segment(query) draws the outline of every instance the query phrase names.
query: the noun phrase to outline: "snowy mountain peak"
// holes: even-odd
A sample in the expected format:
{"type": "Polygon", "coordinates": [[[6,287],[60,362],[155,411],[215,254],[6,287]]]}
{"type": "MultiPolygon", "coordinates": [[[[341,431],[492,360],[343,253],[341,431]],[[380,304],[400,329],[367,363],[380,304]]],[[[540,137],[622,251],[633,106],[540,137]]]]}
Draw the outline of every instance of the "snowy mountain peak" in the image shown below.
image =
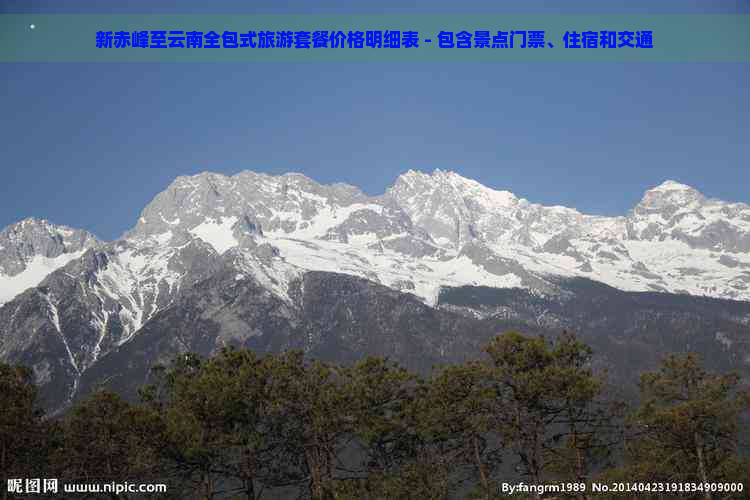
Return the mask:
{"type": "Polygon", "coordinates": [[[28,217],[4,228],[0,233],[8,234],[9,233],[14,233],[19,234],[27,232],[40,231],[51,233],[61,230],[66,233],[73,229],[60,225],[56,225],[45,219],[34,217],[28,217]]]}
{"type": "Polygon", "coordinates": [[[14,227],[15,228],[22,228],[30,226],[42,226],[49,227],[53,225],[45,219],[31,216],[17,222],[17,223],[9,225],[6,229],[14,227]]]}
{"type": "Polygon", "coordinates": [[[92,234],[86,231],[52,223],[44,219],[30,217],[10,225],[0,231],[0,271],[10,275],[23,270],[23,262],[38,255],[49,258],[54,258],[65,253],[76,252],[80,250],[96,246],[99,242],[92,234]]]}
{"type": "Polygon", "coordinates": [[[398,178],[395,184],[387,192],[409,215],[417,226],[425,230],[436,240],[457,250],[467,243],[477,239],[497,244],[512,242],[521,243],[533,247],[541,245],[564,227],[577,224],[583,216],[575,210],[562,207],[545,207],[531,203],[506,190],[497,190],[452,172],[437,170],[430,174],[410,171],[398,178]],[[561,219],[568,222],[560,226],[561,219]]]}
{"type": "Polygon", "coordinates": [[[647,191],[640,202],[635,209],[658,209],[679,206],[685,207],[702,204],[706,199],[699,191],[688,185],[671,180],[667,180],[661,184],[647,191]]]}
{"type": "Polygon", "coordinates": [[[513,205],[523,200],[507,190],[497,190],[484,185],[472,179],[463,176],[453,171],[436,169],[430,174],[419,171],[410,170],[400,176],[389,192],[397,191],[405,187],[413,189],[418,188],[433,191],[439,191],[443,194],[465,198],[479,196],[479,201],[489,205],[496,204],[503,206],[513,205]]]}
{"type": "MultiPolygon", "coordinates": [[[[742,203],[732,203],[706,197],[695,188],[673,181],[667,181],[662,184],[646,192],[643,198],[628,217],[628,231],[631,238],[649,241],[662,241],[669,240],[678,241],[692,248],[719,252],[750,253],[750,205],[742,203]]],[[[750,277],[744,274],[736,279],[736,289],[743,289],[750,281],[750,277]]],[[[728,262],[729,257],[723,257],[722,262],[728,262]]],[[[697,265],[701,266],[705,263],[696,261],[697,265]]]]}
{"type": "Polygon", "coordinates": [[[663,192],[672,191],[694,191],[696,190],[692,187],[674,180],[670,180],[669,179],[648,191],[659,191],[663,192]]]}
{"type": "Polygon", "coordinates": [[[96,247],[101,243],[89,232],[60,225],[56,225],[44,219],[30,217],[9,226],[0,231],[0,304],[6,302],[24,290],[37,285],[50,273],[82,255],[87,249],[96,247]]]}

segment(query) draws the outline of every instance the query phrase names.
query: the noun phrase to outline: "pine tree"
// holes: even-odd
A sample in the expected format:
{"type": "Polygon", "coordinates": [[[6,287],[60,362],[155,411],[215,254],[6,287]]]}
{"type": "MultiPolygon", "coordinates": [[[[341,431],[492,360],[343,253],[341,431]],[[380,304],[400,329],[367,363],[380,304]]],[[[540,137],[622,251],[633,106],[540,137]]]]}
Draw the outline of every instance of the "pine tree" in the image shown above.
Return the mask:
{"type": "Polygon", "coordinates": [[[187,490],[195,493],[195,498],[212,499],[220,492],[220,472],[227,444],[224,423],[225,415],[222,408],[225,393],[226,381],[211,376],[203,369],[208,361],[199,356],[188,353],[177,356],[168,367],[156,367],[155,371],[157,382],[141,390],[141,395],[148,407],[159,413],[163,423],[160,452],[163,459],[169,468],[169,473],[177,480],[177,484],[189,485],[187,490]]]}
{"type": "MultiPolygon", "coordinates": [[[[547,371],[548,383],[555,393],[551,395],[553,404],[560,410],[553,427],[553,441],[560,444],[549,449],[552,455],[549,467],[559,479],[570,482],[585,483],[590,480],[594,467],[604,464],[609,460],[616,447],[622,442],[622,421],[626,408],[625,403],[605,393],[608,389],[605,374],[592,372],[591,364],[593,353],[590,347],[578,340],[574,334],[564,331],[552,345],[553,368],[547,371]]],[[[579,498],[587,498],[586,494],[580,493],[579,498]]]]}
{"type": "MultiPolygon", "coordinates": [[[[635,480],[639,479],[653,481],[707,483],[726,481],[730,482],[749,477],[750,463],[738,453],[740,432],[743,426],[743,418],[750,407],[750,393],[737,374],[718,375],[706,372],[695,353],[681,356],[673,355],[667,357],[658,371],[643,374],[640,381],[641,403],[631,419],[633,436],[627,450],[627,461],[624,472],[635,480]]],[[[691,498],[713,499],[714,495],[709,491],[701,491],[691,498]]]]}
{"type": "Polygon", "coordinates": [[[284,437],[281,445],[286,453],[297,457],[303,466],[310,495],[317,500],[329,500],[334,498],[334,475],[338,465],[337,460],[346,438],[352,434],[351,399],[343,386],[343,379],[338,368],[319,361],[307,362],[300,351],[289,351],[275,357],[269,357],[269,376],[270,418],[275,423],[274,434],[284,437]]]}
{"type": "Polygon", "coordinates": [[[420,399],[419,429],[424,441],[434,449],[452,482],[459,484],[468,479],[478,480],[483,498],[492,498],[497,487],[493,484],[494,474],[500,462],[502,449],[498,435],[492,432],[493,414],[492,390],[488,382],[488,369],[483,363],[470,362],[460,365],[446,367],[429,380],[424,397],[420,399]],[[469,472],[468,478],[462,474],[467,468],[469,472]]]}
{"type": "Polygon", "coordinates": [[[590,365],[592,353],[590,348],[576,339],[575,335],[565,332],[553,343],[542,337],[527,337],[515,332],[509,332],[492,340],[485,349],[491,360],[489,374],[492,396],[494,426],[502,441],[517,457],[517,471],[534,485],[553,480],[584,482],[590,475],[592,468],[617,442],[612,439],[619,402],[604,399],[604,383],[599,375],[593,372],[590,365]]]}
{"type": "MultiPolygon", "coordinates": [[[[0,393],[2,400],[0,407],[0,480],[39,477],[49,465],[47,459],[52,444],[49,438],[54,428],[53,424],[43,421],[43,413],[38,406],[37,390],[33,383],[33,373],[24,367],[0,364],[0,393]]],[[[3,499],[8,498],[8,493],[3,483],[3,499]]]]}
{"type": "Polygon", "coordinates": [[[423,386],[422,380],[404,368],[386,359],[375,357],[367,357],[351,367],[344,367],[340,370],[350,406],[350,416],[352,424],[352,440],[342,456],[345,470],[334,484],[334,496],[338,499],[406,498],[410,490],[404,484],[404,474],[414,466],[419,446],[414,414],[411,410],[416,397],[423,386]]]}
{"type": "MultiPolygon", "coordinates": [[[[160,472],[157,445],[159,441],[160,425],[158,417],[146,408],[129,404],[116,394],[106,390],[99,390],[80,402],[67,414],[62,422],[62,446],[54,452],[53,476],[72,482],[104,483],[115,482],[145,482],[150,478],[156,478],[160,472]]],[[[111,498],[118,496],[112,493],[111,498]]]]}
{"type": "Polygon", "coordinates": [[[392,471],[413,457],[416,437],[414,433],[414,423],[407,409],[413,403],[422,383],[418,377],[402,367],[386,359],[375,357],[367,357],[351,367],[342,368],[343,390],[347,392],[346,400],[349,401],[353,436],[359,452],[361,465],[355,474],[380,474],[392,471]]]}

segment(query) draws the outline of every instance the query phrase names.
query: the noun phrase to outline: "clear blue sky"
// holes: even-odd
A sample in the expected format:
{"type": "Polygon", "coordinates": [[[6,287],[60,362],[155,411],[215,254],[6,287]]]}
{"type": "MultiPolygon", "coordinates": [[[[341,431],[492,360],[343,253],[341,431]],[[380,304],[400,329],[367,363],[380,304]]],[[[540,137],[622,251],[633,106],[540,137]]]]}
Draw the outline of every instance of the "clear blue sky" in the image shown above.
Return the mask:
{"type": "MultiPolygon", "coordinates": [[[[372,194],[382,193],[405,169],[451,169],[497,189],[506,189],[537,203],[570,205],[588,213],[623,214],[635,204],[646,189],[669,178],[690,184],[711,196],[750,203],[750,125],[750,64],[572,63],[504,64],[349,64],[117,64],[0,64],[0,228],[30,215],[86,229],[105,239],[115,238],[134,224],[141,209],[177,176],[208,170],[231,174],[247,168],[270,173],[301,172],[321,182],[347,181],[372,194]]],[[[350,2],[297,2],[289,8],[248,1],[213,2],[189,0],[181,3],[138,0],[117,3],[98,0],[0,0],[2,13],[179,13],[284,13],[365,13],[374,11],[350,2]]],[[[750,1],[630,1],[616,7],[593,1],[548,2],[519,0],[512,2],[422,2],[408,8],[390,0],[378,5],[377,12],[608,13],[750,13],[750,1]]]]}

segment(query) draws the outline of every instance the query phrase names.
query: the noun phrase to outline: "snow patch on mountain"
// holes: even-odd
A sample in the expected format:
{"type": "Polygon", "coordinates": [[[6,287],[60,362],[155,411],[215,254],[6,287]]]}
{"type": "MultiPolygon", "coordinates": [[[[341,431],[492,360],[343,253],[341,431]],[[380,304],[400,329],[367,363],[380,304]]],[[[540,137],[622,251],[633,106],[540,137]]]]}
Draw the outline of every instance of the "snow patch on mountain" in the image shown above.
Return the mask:
{"type": "Polygon", "coordinates": [[[237,282],[251,277],[271,293],[292,305],[293,301],[289,293],[292,282],[301,278],[302,273],[300,269],[281,258],[277,256],[273,256],[268,259],[261,258],[253,251],[246,249],[235,249],[232,256],[237,257],[233,260],[234,268],[241,272],[234,277],[237,282]]]}
{"type": "Polygon", "coordinates": [[[466,256],[443,259],[432,257],[423,257],[417,261],[410,257],[386,248],[374,249],[365,244],[356,244],[322,240],[313,242],[289,238],[269,238],[269,243],[278,248],[281,257],[288,263],[302,269],[349,274],[365,278],[419,297],[429,304],[435,305],[440,286],[458,286],[470,284],[504,288],[522,286],[522,278],[510,272],[498,275],[489,271],[466,256]]]}
{"type": "Polygon", "coordinates": [[[190,230],[190,232],[212,246],[220,254],[222,254],[231,248],[238,246],[239,244],[233,233],[233,226],[238,222],[238,217],[225,217],[227,218],[210,219],[203,222],[190,230]]]}
{"type": "Polygon", "coordinates": [[[68,357],[68,360],[75,373],[73,380],[73,385],[70,393],[67,400],[70,402],[77,392],[81,374],[81,370],[77,362],[66,337],[62,330],[59,315],[58,306],[55,304],[51,295],[47,294],[44,296],[48,309],[49,318],[52,323],[64,346],[68,357]]]}
{"type": "Polygon", "coordinates": [[[26,262],[24,270],[17,274],[12,276],[7,276],[0,273],[0,306],[4,303],[8,302],[16,296],[26,290],[34,287],[38,285],[52,272],[61,268],[71,261],[81,257],[85,250],[81,250],[77,252],[62,254],[54,258],[50,258],[39,255],[33,256],[30,261],[26,262]]]}
{"type": "Polygon", "coordinates": [[[129,246],[119,252],[114,252],[106,267],[97,272],[93,292],[98,295],[103,306],[99,314],[100,325],[106,325],[111,309],[107,304],[114,303],[121,305],[118,315],[123,327],[123,334],[118,344],[126,342],[138,331],[143,324],[161,309],[170,304],[175,298],[184,273],[170,266],[170,262],[175,256],[178,249],[161,242],[171,241],[171,235],[164,235],[151,241],[157,245],[137,245],[129,246]]]}

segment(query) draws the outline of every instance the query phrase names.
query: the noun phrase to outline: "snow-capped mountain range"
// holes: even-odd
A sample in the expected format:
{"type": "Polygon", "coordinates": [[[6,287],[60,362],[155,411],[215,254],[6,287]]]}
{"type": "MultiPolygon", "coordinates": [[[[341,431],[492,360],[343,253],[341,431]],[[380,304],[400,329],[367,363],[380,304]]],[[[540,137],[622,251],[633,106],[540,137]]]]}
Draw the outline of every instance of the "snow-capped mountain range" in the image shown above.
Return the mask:
{"type": "MultiPolygon", "coordinates": [[[[436,307],[441,289],[466,285],[529,289],[542,298],[556,296],[560,277],[583,277],[627,291],[657,291],[750,301],[750,205],[708,199],[693,188],[670,180],[648,191],[629,214],[619,217],[590,216],[566,207],[537,205],[506,191],[495,190],[452,172],[436,170],[430,174],[408,170],[381,196],[370,196],[347,184],[322,185],[298,173],[275,176],[245,171],[233,176],[208,173],[178,178],[143,210],[135,226],[116,241],[101,242],[87,232],[35,219],[26,219],[0,232],[0,359],[20,360],[32,366],[40,384],[69,379],[59,389],[75,395],[80,376],[106,354],[129,342],[158,313],[169,310],[189,289],[195,302],[195,286],[219,274],[239,283],[252,282],[277,305],[273,309],[290,324],[300,321],[300,296],[309,270],[357,276],[400,292],[411,293],[427,306],[436,307]]],[[[247,338],[255,327],[234,317],[221,323],[226,338],[247,338]]],[[[222,314],[207,302],[201,315],[222,314]]]]}
{"type": "Polygon", "coordinates": [[[323,270],[357,275],[414,295],[433,305],[441,286],[474,285],[549,289],[548,276],[583,276],[624,290],[673,292],[745,300],[750,299],[750,205],[708,199],[691,187],[669,180],[646,192],[638,206],[623,217],[590,216],[566,207],[537,205],[506,191],[495,190],[452,172],[437,170],[430,174],[408,170],[384,195],[372,197],[346,184],[322,185],[300,174],[273,176],[246,171],[233,176],[208,173],[178,178],[144,209],[135,227],[114,243],[99,242],[89,233],[29,218],[0,231],[0,303],[7,302],[25,289],[38,285],[49,273],[81,258],[87,249],[100,248],[109,260],[96,276],[103,302],[113,300],[121,304],[126,337],[175,295],[195,253],[237,253],[239,270],[261,277],[276,294],[286,295],[285,285],[292,276],[306,270],[323,270]]]}

